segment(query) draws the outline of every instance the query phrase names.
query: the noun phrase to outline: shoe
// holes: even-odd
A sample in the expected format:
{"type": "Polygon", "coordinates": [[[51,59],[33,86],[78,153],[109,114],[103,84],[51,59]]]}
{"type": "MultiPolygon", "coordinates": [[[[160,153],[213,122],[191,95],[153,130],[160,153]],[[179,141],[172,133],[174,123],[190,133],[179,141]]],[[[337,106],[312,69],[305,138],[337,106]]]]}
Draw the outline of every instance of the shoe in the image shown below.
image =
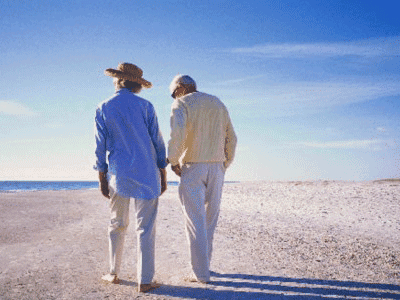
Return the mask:
{"type": "Polygon", "coordinates": [[[209,281],[202,280],[196,279],[198,278],[194,275],[188,275],[183,278],[184,281],[189,282],[196,283],[194,282],[205,284],[209,283],[209,281]]]}
{"type": "Polygon", "coordinates": [[[161,284],[154,282],[153,283],[147,284],[140,284],[138,287],[138,292],[140,292],[145,293],[160,287],[161,285],[161,284]]]}
{"type": "Polygon", "coordinates": [[[101,279],[104,281],[108,282],[109,283],[117,284],[119,283],[119,279],[117,275],[115,274],[105,274],[107,275],[103,275],[101,279]]]}

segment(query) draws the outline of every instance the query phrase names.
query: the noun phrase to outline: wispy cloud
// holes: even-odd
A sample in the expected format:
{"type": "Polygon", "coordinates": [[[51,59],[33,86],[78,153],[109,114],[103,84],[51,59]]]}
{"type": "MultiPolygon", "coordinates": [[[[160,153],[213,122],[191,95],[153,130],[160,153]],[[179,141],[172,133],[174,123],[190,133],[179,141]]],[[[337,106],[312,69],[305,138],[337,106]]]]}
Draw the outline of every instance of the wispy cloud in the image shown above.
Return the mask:
{"type": "Polygon", "coordinates": [[[221,97],[230,99],[230,103],[236,103],[239,105],[246,105],[246,110],[241,110],[240,114],[245,114],[256,115],[260,114],[273,116],[292,115],[308,113],[314,113],[335,107],[357,103],[388,97],[400,96],[400,81],[381,81],[365,80],[357,78],[348,78],[346,82],[344,79],[323,82],[315,81],[306,81],[290,82],[282,84],[271,85],[267,85],[252,89],[251,91],[237,89],[224,91],[226,92],[221,97]]]}
{"type": "Polygon", "coordinates": [[[357,56],[364,57],[389,56],[396,56],[400,55],[400,36],[395,37],[381,38],[373,38],[355,41],[328,43],[307,43],[293,44],[289,43],[277,44],[271,44],[257,45],[252,47],[234,48],[229,51],[233,53],[246,54],[250,54],[260,56],[267,58],[296,58],[319,57],[357,56]]]}
{"type": "MultiPolygon", "coordinates": [[[[343,79],[327,81],[305,81],[289,82],[282,84],[267,84],[251,89],[233,89],[217,90],[219,96],[226,100],[229,105],[237,105],[237,113],[243,116],[250,117],[261,116],[276,117],[318,113],[324,111],[337,107],[379,99],[387,97],[400,97],[400,80],[396,81],[383,81],[354,78],[349,77],[347,81],[343,79]]],[[[383,128],[378,129],[378,131],[383,132],[383,128]]]]}
{"type": "Polygon", "coordinates": [[[245,77],[222,81],[216,82],[211,83],[211,85],[215,85],[222,86],[238,84],[243,82],[250,81],[254,81],[254,80],[266,77],[266,75],[254,75],[256,76],[251,76],[245,77]]]}
{"type": "Polygon", "coordinates": [[[319,142],[300,142],[297,144],[307,147],[315,148],[330,149],[367,149],[380,150],[379,146],[387,142],[380,140],[349,140],[347,141],[341,141],[319,142]]]}
{"type": "Polygon", "coordinates": [[[0,101],[0,114],[12,115],[17,116],[34,116],[38,114],[27,107],[19,103],[11,101],[0,101]]]}
{"type": "Polygon", "coordinates": [[[304,105],[317,108],[354,103],[391,96],[400,95],[400,82],[358,81],[355,79],[350,79],[346,82],[342,81],[316,82],[298,82],[275,86],[271,87],[268,91],[268,99],[275,103],[291,104],[295,106],[300,105],[304,105]]]}

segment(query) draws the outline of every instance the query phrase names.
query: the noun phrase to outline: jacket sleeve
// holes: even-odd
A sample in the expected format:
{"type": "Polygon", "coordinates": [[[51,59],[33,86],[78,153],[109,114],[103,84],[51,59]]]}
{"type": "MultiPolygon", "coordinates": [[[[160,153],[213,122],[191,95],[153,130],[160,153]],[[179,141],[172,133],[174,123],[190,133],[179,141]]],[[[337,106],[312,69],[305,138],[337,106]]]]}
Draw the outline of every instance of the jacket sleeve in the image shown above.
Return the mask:
{"type": "Polygon", "coordinates": [[[168,159],[172,166],[179,164],[179,160],[182,155],[184,151],[185,135],[186,124],[187,118],[187,113],[185,108],[182,103],[174,102],[171,113],[170,122],[171,129],[170,138],[168,145],[168,159]]]}
{"type": "Polygon", "coordinates": [[[225,157],[226,159],[224,163],[225,168],[228,168],[233,161],[235,154],[236,147],[237,143],[237,138],[230,118],[228,113],[227,115],[227,119],[228,119],[226,131],[225,146],[225,157]]]}
{"type": "Polygon", "coordinates": [[[96,147],[95,151],[96,159],[95,165],[93,166],[95,170],[102,172],[107,172],[108,168],[108,166],[106,160],[106,154],[107,150],[106,143],[107,131],[102,113],[100,109],[97,109],[95,119],[95,137],[96,147]]]}
{"type": "Polygon", "coordinates": [[[149,126],[148,130],[154,147],[156,151],[157,159],[157,164],[158,168],[165,168],[168,164],[166,158],[166,150],[165,145],[162,134],[159,128],[158,120],[154,107],[151,105],[149,109],[149,119],[148,126],[149,126]]]}

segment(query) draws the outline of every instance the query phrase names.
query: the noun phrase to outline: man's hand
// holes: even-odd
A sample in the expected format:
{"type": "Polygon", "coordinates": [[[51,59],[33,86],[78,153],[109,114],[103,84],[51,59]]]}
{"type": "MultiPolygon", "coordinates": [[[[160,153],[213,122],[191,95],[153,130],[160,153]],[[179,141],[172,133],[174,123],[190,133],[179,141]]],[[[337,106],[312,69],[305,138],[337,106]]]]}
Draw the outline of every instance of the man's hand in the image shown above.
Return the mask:
{"type": "Polygon", "coordinates": [[[176,175],[180,177],[181,177],[182,170],[181,169],[180,165],[178,164],[174,166],[171,166],[171,168],[176,175]]]}
{"type": "Polygon", "coordinates": [[[161,181],[161,196],[167,189],[167,174],[165,169],[161,169],[160,167],[159,171],[160,169],[161,181]]]}
{"type": "Polygon", "coordinates": [[[101,194],[102,192],[103,196],[109,199],[110,199],[109,190],[108,182],[107,177],[107,173],[105,172],[99,172],[99,179],[101,194]]]}

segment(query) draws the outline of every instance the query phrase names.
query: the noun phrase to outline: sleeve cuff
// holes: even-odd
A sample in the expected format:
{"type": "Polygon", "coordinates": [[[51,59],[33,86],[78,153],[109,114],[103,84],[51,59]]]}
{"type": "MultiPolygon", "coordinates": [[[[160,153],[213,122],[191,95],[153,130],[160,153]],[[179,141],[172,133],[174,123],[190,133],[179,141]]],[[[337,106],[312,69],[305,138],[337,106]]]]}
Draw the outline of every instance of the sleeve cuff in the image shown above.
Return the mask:
{"type": "Polygon", "coordinates": [[[94,165],[93,168],[94,170],[105,173],[108,171],[108,165],[106,164],[102,165],[94,165]]]}
{"type": "Polygon", "coordinates": [[[158,162],[157,166],[159,167],[157,168],[163,169],[167,167],[168,166],[168,162],[165,158],[164,160],[158,162]]]}

